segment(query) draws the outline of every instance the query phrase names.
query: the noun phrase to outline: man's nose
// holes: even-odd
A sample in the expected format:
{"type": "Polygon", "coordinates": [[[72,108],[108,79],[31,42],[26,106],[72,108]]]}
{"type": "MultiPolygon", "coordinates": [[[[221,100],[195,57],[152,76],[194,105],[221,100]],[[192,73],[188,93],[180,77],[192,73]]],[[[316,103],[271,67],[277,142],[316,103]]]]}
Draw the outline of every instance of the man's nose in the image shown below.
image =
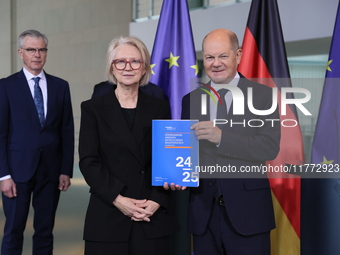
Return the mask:
{"type": "Polygon", "coordinates": [[[215,58],[213,62],[213,66],[220,66],[221,64],[221,60],[219,58],[215,58]]]}

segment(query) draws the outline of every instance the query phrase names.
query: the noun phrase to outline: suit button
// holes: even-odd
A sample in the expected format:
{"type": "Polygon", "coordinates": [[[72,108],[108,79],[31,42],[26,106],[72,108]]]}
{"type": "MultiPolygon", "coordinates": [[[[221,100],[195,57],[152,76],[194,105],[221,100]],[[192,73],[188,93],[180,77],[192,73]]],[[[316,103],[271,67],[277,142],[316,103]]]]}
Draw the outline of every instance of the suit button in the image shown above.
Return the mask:
{"type": "Polygon", "coordinates": [[[219,162],[222,160],[219,156],[216,160],[219,162]]]}
{"type": "Polygon", "coordinates": [[[209,185],[212,186],[214,185],[214,182],[210,182],[209,185]]]}
{"type": "Polygon", "coordinates": [[[139,169],[139,173],[142,174],[144,174],[144,170],[143,169],[139,169]]]}

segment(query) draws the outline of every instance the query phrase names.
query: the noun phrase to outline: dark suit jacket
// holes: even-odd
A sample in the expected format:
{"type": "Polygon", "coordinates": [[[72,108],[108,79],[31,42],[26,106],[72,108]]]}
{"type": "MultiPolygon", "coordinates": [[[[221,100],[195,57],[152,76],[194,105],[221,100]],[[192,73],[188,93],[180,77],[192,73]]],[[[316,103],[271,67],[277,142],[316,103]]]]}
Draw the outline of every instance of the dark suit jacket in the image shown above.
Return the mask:
{"type": "Polygon", "coordinates": [[[41,128],[36,108],[25,76],[22,70],[6,78],[0,80],[0,176],[11,175],[15,182],[27,182],[34,174],[37,168],[40,158],[43,157],[43,161],[51,180],[58,182],[60,173],[72,177],[73,168],[74,146],[74,130],[72,108],[68,83],[62,79],[46,74],[48,95],[47,108],[47,114],[45,122],[45,126],[41,128]]]}
{"type": "Polygon", "coordinates": [[[121,242],[128,241],[131,229],[133,223],[142,224],[145,234],[149,239],[168,235],[177,230],[176,223],[168,210],[169,200],[169,193],[161,187],[151,187],[151,132],[152,119],[165,119],[169,117],[169,105],[166,101],[147,95],[141,91],[139,91],[136,113],[132,130],[128,126],[120,105],[114,93],[108,93],[102,96],[81,103],[81,123],[79,143],[80,169],[90,187],[91,196],[85,222],[84,239],[89,241],[106,242],[121,242]],[[133,222],[112,204],[118,194],[131,198],[152,200],[160,204],[161,208],[151,217],[151,222],[133,222]]]}
{"type": "MultiPolygon", "coordinates": [[[[150,82],[149,83],[139,88],[145,93],[152,96],[162,99],[166,99],[163,89],[156,85],[150,82]]],[[[111,90],[112,90],[114,84],[113,84],[108,81],[105,81],[95,85],[94,88],[93,93],[91,98],[94,98],[99,96],[104,95],[110,91],[111,90]]]]}
{"type": "MultiPolygon", "coordinates": [[[[251,113],[246,105],[247,99],[247,88],[252,86],[254,105],[255,109],[269,109],[271,106],[272,90],[266,86],[252,82],[246,79],[242,75],[238,85],[245,96],[245,115],[233,115],[231,108],[226,119],[231,119],[235,122],[242,123],[245,118],[247,125],[233,125],[227,124],[222,127],[222,139],[219,147],[207,141],[200,141],[200,165],[213,166],[229,166],[227,165],[236,166],[238,170],[242,166],[261,165],[265,165],[265,161],[274,159],[277,155],[279,150],[280,132],[280,127],[277,123],[275,127],[271,127],[271,122],[265,122],[264,126],[260,128],[249,127],[246,120],[253,119],[279,119],[277,110],[269,116],[257,116],[251,113]]],[[[270,186],[267,178],[254,179],[248,178],[245,174],[245,178],[233,179],[225,178],[220,180],[227,213],[233,226],[237,232],[243,235],[250,235],[265,232],[275,228],[275,224],[273,210],[270,186]]],[[[200,184],[198,188],[191,189],[189,208],[188,223],[189,231],[194,234],[199,235],[203,233],[207,225],[212,204],[215,181],[215,179],[200,179],[200,184]]],[[[208,115],[201,115],[201,101],[202,90],[198,89],[183,97],[182,118],[189,119],[210,120],[208,102],[208,115]]],[[[228,177],[227,173],[224,177],[228,177]]]]}

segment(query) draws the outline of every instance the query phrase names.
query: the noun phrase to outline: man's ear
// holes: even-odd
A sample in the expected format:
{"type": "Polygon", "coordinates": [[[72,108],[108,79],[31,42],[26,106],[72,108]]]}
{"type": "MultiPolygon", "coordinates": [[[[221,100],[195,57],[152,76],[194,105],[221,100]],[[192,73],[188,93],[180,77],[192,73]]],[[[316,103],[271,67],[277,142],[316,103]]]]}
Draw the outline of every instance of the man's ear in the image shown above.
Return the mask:
{"type": "Polygon", "coordinates": [[[18,54],[22,60],[23,58],[23,49],[19,48],[18,50],[18,54]]]}
{"type": "Polygon", "coordinates": [[[237,64],[239,64],[241,60],[243,52],[242,49],[238,49],[236,53],[236,56],[237,64]]]}

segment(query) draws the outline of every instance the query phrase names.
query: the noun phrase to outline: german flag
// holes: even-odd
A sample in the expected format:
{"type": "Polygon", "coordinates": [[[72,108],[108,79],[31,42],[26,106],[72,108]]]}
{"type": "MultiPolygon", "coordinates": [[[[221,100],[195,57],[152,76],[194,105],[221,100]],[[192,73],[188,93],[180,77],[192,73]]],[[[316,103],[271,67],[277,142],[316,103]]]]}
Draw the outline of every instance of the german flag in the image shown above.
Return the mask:
{"type": "MultiPolygon", "coordinates": [[[[278,7],[276,0],[252,0],[242,47],[243,51],[243,56],[238,71],[242,73],[248,79],[261,78],[260,83],[272,87],[278,87],[278,101],[280,113],[280,122],[287,120],[293,120],[298,124],[294,127],[284,127],[287,125],[281,125],[281,132],[280,151],[276,159],[267,163],[281,167],[287,164],[299,165],[304,163],[304,157],[302,136],[300,127],[298,121],[296,110],[294,105],[286,106],[286,109],[281,109],[281,89],[284,87],[291,87],[289,72],[278,7]],[[287,110],[285,115],[283,115],[283,110],[287,110]]],[[[276,229],[271,232],[271,239],[272,255],[300,255],[300,178],[283,173],[280,177],[268,175],[270,182],[272,193],[276,224],[276,229]]],[[[291,98],[294,96],[288,94],[291,98]]]]}

